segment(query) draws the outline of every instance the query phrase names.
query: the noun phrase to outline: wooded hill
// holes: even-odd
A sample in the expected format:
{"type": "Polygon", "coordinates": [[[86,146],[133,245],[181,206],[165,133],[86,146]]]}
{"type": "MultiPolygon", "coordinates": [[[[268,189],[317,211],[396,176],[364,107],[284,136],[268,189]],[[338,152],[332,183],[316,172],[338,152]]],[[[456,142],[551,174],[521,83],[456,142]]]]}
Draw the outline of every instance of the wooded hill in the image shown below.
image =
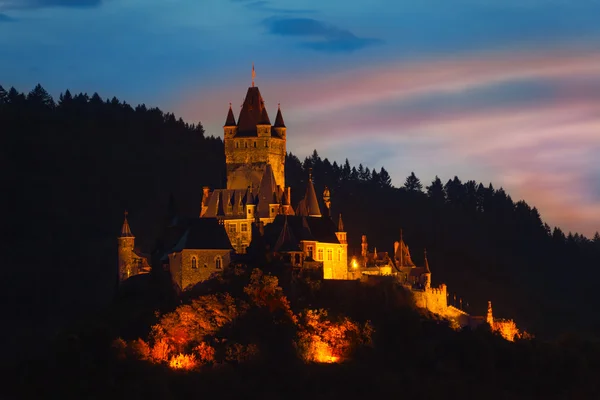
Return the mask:
{"type": "MultiPolygon", "coordinates": [[[[106,304],[114,297],[117,238],[125,209],[129,211],[130,224],[140,248],[149,253],[167,214],[167,204],[171,193],[181,214],[193,216],[199,214],[202,186],[223,187],[225,171],[222,139],[206,135],[201,124],[188,124],[169,113],[143,105],[133,106],[116,99],[105,100],[98,95],[63,93],[57,102],[39,85],[27,94],[0,88],[0,159],[5,172],[2,211],[3,244],[2,291],[13,305],[8,312],[8,320],[17,321],[23,341],[35,325],[37,336],[52,332],[66,320],[106,304]]],[[[361,234],[367,234],[371,248],[390,252],[401,228],[418,264],[426,247],[435,285],[444,281],[457,296],[471,313],[484,314],[488,299],[493,301],[496,316],[514,318],[520,326],[542,337],[572,330],[600,333],[599,318],[595,312],[600,302],[594,294],[600,262],[600,236],[589,239],[575,233],[566,234],[545,224],[536,209],[521,201],[515,203],[503,189],[471,181],[462,183],[458,177],[448,182],[422,182],[412,174],[401,187],[394,187],[385,168],[378,171],[323,160],[316,152],[302,161],[290,153],[286,160],[286,183],[293,188],[293,206],[302,194],[310,167],[319,194],[326,185],[331,189],[334,219],[342,212],[351,248],[358,252],[361,234]]]]}

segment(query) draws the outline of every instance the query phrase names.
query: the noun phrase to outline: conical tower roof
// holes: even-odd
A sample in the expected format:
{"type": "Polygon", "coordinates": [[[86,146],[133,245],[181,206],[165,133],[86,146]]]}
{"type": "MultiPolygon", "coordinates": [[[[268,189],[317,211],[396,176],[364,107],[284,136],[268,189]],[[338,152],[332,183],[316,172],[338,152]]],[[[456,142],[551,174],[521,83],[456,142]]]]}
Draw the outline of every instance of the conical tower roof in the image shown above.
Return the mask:
{"type": "Polygon", "coordinates": [[[289,225],[287,215],[284,218],[284,224],[273,250],[276,252],[290,252],[294,251],[296,252],[301,251],[297,241],[289,225]]]}
{"type": "Polygon", "coordinates": [[[224,126],[227,127],[232,127],[236,126],[236,123],[232,109],[231,103],[229,103],[229,110],[228,112],[226,121],[224,126]]]}
{"type": "Polygon", "coordinates": [[[257,136],[257,125],[271,125],[269,117],[262,97],[258,88],[259,87],[249,87],[238,120],[238,136],[257,136]]]}
{"type": "Polygon", "coordinates": [[[308,179],[306,193],[304,198],[305,202],[306,212],[308,216],[313,216],[320,217],[322,216],[320,208],[318,202],[316,194],[312,180],[312,174],[310,174],[308,179]]]}
{"type": "Polygon", "coordinates": [[[278,109],[275,121],[274,127],[280,127],[284,128],[285,126],[285,124],[282,115],[280,105],[278,105],[278,109]]]}
{"type": "Polygon", "coordinates": [[[342,218],[342,214],[340,212],[339,216],[338,225],[338,232],[345,232],[344,230],[344,226],[342,218]]]}
{"type": "Polygon", "coordinates": [[[412,260],[408,247],[403,240],[402,233],[401,234],[400,242],[395,254],[395,258],[398,262],[398,267],[417,267],[412,260]]]}
{"type": "Polygon", "coordinates": [[[134,237],[130,229],[127,218],[128,213],[126,210],[124,213],[124,221],[122,226],[121,237],[134,237]]]}

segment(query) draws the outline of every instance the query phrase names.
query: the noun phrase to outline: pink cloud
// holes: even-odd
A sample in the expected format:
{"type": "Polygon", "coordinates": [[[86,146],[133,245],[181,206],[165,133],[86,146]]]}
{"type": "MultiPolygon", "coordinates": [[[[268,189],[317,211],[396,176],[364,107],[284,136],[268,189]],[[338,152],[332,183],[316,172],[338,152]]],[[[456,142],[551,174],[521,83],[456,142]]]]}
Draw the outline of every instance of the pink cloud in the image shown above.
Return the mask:
{"type": "MultiPolygon", "coordinates": [[[[375,148],[385,149],[389,154],[372,167],[386,166],[396,185],[401,185],[408,170],[422,171],[420,176],[425,182],[437,175],[446,179],[458,174],[463,180],[476,179],[506,188],[515,200],[524,199],[532,206],[537,206],[545,220],[566,230],[579,231],[589,236],[600,229],[600,204],[593,201],[586,175],[591,165],[597,165],[595,151],[600,150],[600,97],[594,87],[585,86],[593,78],[600,78],[600,55],[589,51],[555,51],[534,53],[488,53],[365,67],[309,79],[299,78],[264,82],[260,87],[273,119],[277,101],[281,101],[289,133],[288,149],[302,157],[317,148],[322,156],[340,155],[360,162],[361,156],[375,148]],[[434,109],[406,109],[385,107],[390,103],[444,93],[463,93],[467,90],[507,82],[533,80],[543,80],[557,88],[554,97],[521,104],[482,104],[472,108],[434,109]],[[353,155],[343,152],[363,148],[353,155]]],[[[246,88],[217,87],[184,97],[185,101],[177,108],[179,113],[192,120],[202,120],[209,131],[220,134],[229,101],[237,95],[239,107],[246,88]]]]}

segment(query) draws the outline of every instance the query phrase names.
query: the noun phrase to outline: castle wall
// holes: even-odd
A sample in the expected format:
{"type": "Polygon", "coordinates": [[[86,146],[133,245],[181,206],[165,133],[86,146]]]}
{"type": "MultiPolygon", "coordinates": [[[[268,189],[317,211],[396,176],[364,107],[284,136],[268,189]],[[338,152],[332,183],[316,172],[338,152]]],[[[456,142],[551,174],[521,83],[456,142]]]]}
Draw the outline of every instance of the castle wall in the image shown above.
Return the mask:
{"type": "Polygon", "coordinates": [[[259,186],[262,177],[267,164],[271,164],[275,178],[276,184],[283,188],[285,187],[285,176],[284,172],[286,148],[286,140],[268,136],[270,137],[242,137],[224,138],[227,173],[227,189],[245,189],[249,186],[259,186]]]}
{"type": "Polygon", "coordinates": [[[173,281],[183,290],[205,280],[209,279],[212,274],[217,273],[221,273],[226,266],[228,266],[231,260],[231,254],[229,250],[186,250],[179,252],[173,253],[169,255],[171,273],[173,281]],[[196,261],[194,268],[193,261],[194,257],[196,261]],[[220,268],[217,261],[220,257],[220,268]]]}

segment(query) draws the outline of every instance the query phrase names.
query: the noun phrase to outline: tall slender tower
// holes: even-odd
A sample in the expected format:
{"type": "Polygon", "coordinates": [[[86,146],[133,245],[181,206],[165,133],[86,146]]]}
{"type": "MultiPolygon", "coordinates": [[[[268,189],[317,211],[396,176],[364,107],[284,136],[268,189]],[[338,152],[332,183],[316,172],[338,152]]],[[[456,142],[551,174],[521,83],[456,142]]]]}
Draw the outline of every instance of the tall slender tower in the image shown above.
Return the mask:
{"type": "Polygon", "coordinates": [[[134,248],[135,238],[130,229],[127,218],[128,213],[126,210],[124,214],[125,216],[120,236],[118,239],[118,263],[119,269],[118,274],[120,283],[137,273],[134,263],[134,248]]]}
{"type": "Polygon", "coordinates": [[[264,102],[258,87],[254,85],[255,72],[253,66],[252,73],[252,85],[248,89],[237,123],[230,103],[230,105],[224,128],[224,139],[227,175],[227,189],[246,189],[250,187],[258,187],[267,164],[271,165],[277,186],[285,189],[285,175],[284,171],[286,150],[286,128],[279,106],[275,122],[272,126],[264,102]]]}

